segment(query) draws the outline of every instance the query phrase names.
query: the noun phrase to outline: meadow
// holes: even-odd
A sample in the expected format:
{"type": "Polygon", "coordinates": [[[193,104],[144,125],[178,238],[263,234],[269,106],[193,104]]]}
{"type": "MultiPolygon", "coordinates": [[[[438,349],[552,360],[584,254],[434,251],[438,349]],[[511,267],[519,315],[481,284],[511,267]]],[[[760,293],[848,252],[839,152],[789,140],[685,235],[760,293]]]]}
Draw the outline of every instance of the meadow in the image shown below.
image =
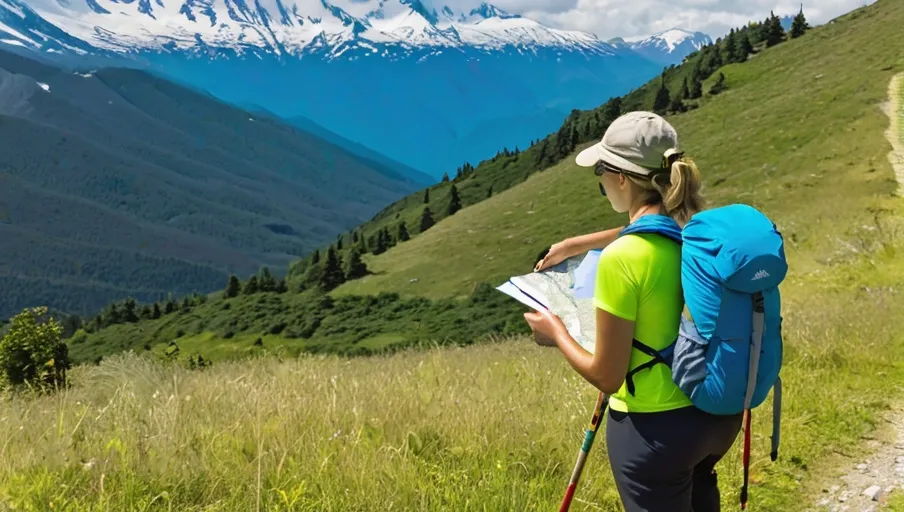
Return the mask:
{"type": "MultiPolygon", "coordinates": [[[[118,511],[355,510],[557,510],[597,393],[573,371],[555,349],[537,347],[529,337],[500,337],[468,347],[437,346],[363,358],[310,354],[246,353],[241,360],[222,359],[199,371],[140,350],[107,356],[97,365],[81,365],[70,372],[71,387],[43,397],[7,391],[0,407],[0,506],[12,510],[118,511]]],[[[885,411],[901,401],[904,384],[904,258],[904,205],[889,157],[888,83],[904,66],[904,4],[881,0],[803,37],[723,69],[728,88],[693,111],[672,117],[690,153],[701,165],[714,204],[742,201],[759,207],[776,221],[786,240],[791,273],[782,287],[784,348],[782,437],[778,461],[770,462],[771,399],[754,412],[750,511],[806,510],[823,479],[864,456],[863,439],[874,435],[885,411]]],[[[337,300],[354,294],[394,292],[404,297],[468,296],[480,282],[493,281],[532,264],[537,245],[624,222],[608,212],[591,175],[573,167],[571,158],[457,214],[417,237],[367,261],[376,274],[344,285],[332,294],[337,300]]],[[[605,438],[597,438],[571,510],[620,511],[607,462],[605,438]]],[[[739,442],[718,466],[724,509],[738,507],[741,465],[739,442]]],[[[196,334],[191,343],[214,345],[231,341],[196,334]]]]}

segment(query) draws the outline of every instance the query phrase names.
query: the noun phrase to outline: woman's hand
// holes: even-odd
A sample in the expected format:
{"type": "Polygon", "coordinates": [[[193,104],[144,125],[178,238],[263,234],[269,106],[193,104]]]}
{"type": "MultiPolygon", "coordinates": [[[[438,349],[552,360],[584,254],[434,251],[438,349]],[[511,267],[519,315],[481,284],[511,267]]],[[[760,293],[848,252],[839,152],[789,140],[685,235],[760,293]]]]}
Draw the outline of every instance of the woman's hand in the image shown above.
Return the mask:
{"type": "Polygon", "coordinates": [[[575,255],[572,254],[573,248],[570,239],[566,239],[557,243],[552,246],[544,258],[536,263],[534,270],[538,272],[554,266],[575,255]]]}
{"type": "Polygon", "coordinates": [[[567,335],[567,330],[561,319],[556,315],[547,310],[525,313],[524,317],[533,331],[538,344],[545,345],[539,340],[547,340],[552,341],[557,344],[563,335],[567,335]]]}

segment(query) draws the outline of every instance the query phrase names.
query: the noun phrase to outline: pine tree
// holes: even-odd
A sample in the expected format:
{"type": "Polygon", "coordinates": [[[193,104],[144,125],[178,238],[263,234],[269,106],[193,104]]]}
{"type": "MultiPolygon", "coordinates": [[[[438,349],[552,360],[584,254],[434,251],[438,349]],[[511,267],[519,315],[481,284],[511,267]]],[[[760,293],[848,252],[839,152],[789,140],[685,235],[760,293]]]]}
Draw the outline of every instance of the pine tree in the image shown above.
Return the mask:
{"type": "Polygon", "coordinates": [[[573,124],[570,138],[570,144],[569,153],[574,150],[581,140],[575,123],[573,124]]]}
{"type": "Polygon", "coordinates": [[[683,100],[685,99],[689,99],[690,95],[690,93],[688,87],[688,81],[686,76],[683,81],[682,88],[679,95],[679,98],[683,100]]]}
{"type": "Polygon", "coordinates": [[[276,282],[270,272],[268,267],[262,267],[260,272],[260,276],[258,281],[258,285],[259,291],[263,292],[267,292],[274,291],[276,286],[276,282]]]}
{"type": "Polygon", "coordinates": [[[420,232],[422,233],[426,231],[432,227],[435,223],[430,209],[428,205],[423,211],[420,221],[420,232]]]}
{"type": "Polygon", "coordinates": [[[172,299],[168,299],[165,305],[164,314],[167,315],[174,313],[177,309],[177,305],[175,301],[172,299]]]}
{"type": "Polygon", "coordinates": [[[398,227],[398,241],[402,242],[410,240],[410,235],[409,235],[405,221],[402,221],[398,227]]]}
{"type": "Polygon", "coordinates": [[[711,87],[710,92],[711,95],[716,95],[722,92],[725,88],[725,78],[724,74],[720,71],[719,77],[716,83],[711,87]]]}
{"type": "Polygon", "coordinates": [[[358,233],[357,230],[354,230],[352,236],[352,243],[354,244],[358,243],[359,239],[358,233]]]}
{"type": "Polygon", "coordinates": [[[158,303],[155,302],[153,306],[152,311],[151,318],[154,319],[159,319],[162,315],[160,308],[158,303]]]}
{"type": "Polygon", "coordinates": [[[690,99],[698,99],[702,97],[703,93],[702,81],[699,76],[695,74],[692,78],[692,83],[690,93],[690,99]]]}
{"type": "Polygon", "coordinates": [[[662,84],[656,95],[653,106],[653,111],[659,114],[664,113],[669,106],[670,102],[670,96],[669,91],[665,84],[664,77],[662,83],[662,84]]]}
{"type": "Polygon", "coordinates": [[[746,29],[740,36],[738,40],[738,62],[745,62],[748,58],[753,52],[753,46],[752,46],[748,32],[750,32],[746,29]]]}
{"type": "Polygon", "coordinates": [[[240,283],[238,279],[235,275],[230,275],[227,285],[223,295],[227,298],[234,298],[239,294],[241,287],[240,283]]]}
{"type": "Polygon", "coordinates": [[[671,101],[668,108],[669,112],[677,113],[684,112],[687,110],[685,107],[683,102],[679,96],[675,96],[671,101]]]}
{"type": "Polygon", "coordinates": [[[316,249],[312,255],[311,258],[311,264],[313,265],[317,265],[320,261],[320,254],[319,249],[316,249]]]}
{"type": "Polygon", "coordinates": [[[345,275],[342,269],[342,264],[340,259],[333,247],[330,247],[327,252],[324,264],[323,273],[321,277],[320,284],[324,291],[329,291],[334,289],[345,281],[345,275]]]}
{"type": "Polygon", "coordinates": [[[251,295],[259,292],[259,288],[258,280],[257,276],[251,276],[246,283],[243,291],[244,295],[251,295]]]}
{"type": "Polygon", "coordinates": [[[449,182],[449,178],[448,173],[446,173],[444,172],[442,179],[442,183],[446,183],[449,182]]]}
{"type": "Polygon", "coordinates": [[[359,239],[357,248],[360,254],[365,254],[369,252],[368,245],[366,240],[364,236],[362,235],[359,239]]]}
{"type": "Polygon", "coordinates": [[[725,40],[724,45],[725,61],[728,63],[732,63],[738,61],[738,55],[737,36],[735,32],[734,28],[732,28],[729,33],[725,40]]]}
{"type": "Polygon", "coordinates": [[[766,24],[766,46],[769,47],[775,46],[783,41],[785,37],[785,33],[779,18],[771,10],[770,16],[766,24]]]}
{"type": "Polygon", "coordinates": [[[140,313],[140,317],[143,319],[151,319],[152,317],[152,311],[150,306],[149,305],[145,305],[141,308],[140,313]]]}
{"type": "Polygon", "coordinates": [[[799,13],[794,17],[790,31],[790,37],[793,39],[800,37],[808,30],[811,28],[808,23],[803,12],[803,8],[801,4],[801,9],[799,13]]]}
{"type": "Polygon", "coordinates": [[[362,261],[361,256],[355,247],[352,247],[349,252],[347,265],[345,272],[345,276],[347,280],[351,280],[358,279],[367,275],[368,271],[366,264],[362,261]]]}
{"type": "Polygon", "coordinates": [[[343,236],[341,235],[338,236],[336,244],[336,249],[337,251],[341,251],[343,247],[343,236]]]}
{"type": "Polygon", "coordinates": [[[124,302],[123,311],[123,321],[129,323],[133,323],[138,322],[139,319],[136,310],[137,305],[134,299],[129,298],[124,302]]]}
{"type": "Polygon", "coordinates": [[[423,204],[429,204],[429,188],[425,190],[425,192],[423,202],[423,204]]]}
{"type": "Polygon", "coordinates": [[[285,279],[280,279],[277,283],[275,291],[280,294],[286,293],[288,290],[287,284],[285,279]]]}
{"type": "Polygon", "coordinates": [[[461,203],[459,195],[456,186],[453,184],[450,190],[450,201],[447,212],[447,215],[451,216],[461,209],[461,203]]]}
{"type": "Polygon", "coordinates": [[[386,233],[384,229],[378,231],[373,249],[373,254],[378,255],[383,253],[387,251],[388,247],[388,241],[386,237],[386,233]]]}
{"type": "Polygon", "coordinates": [[[110,305],[108,312],[105,316],[106,325],[113,325],[118,324],[122,322],[122,317],[120,311],[115,303],[110,305]]]}
{"type": "Polygon", "coordinates": [[[491,184],[488,189],[487,196],[487,198],[489,198],[493,196],[493,187],[491,184]]]}
{"type": "Polygon", "coordinates": [[[385,242],[386,240],[387,249],[396,246],[396,241],[390,232],[388,225],[383,227],[383,235],[385,242]]]}

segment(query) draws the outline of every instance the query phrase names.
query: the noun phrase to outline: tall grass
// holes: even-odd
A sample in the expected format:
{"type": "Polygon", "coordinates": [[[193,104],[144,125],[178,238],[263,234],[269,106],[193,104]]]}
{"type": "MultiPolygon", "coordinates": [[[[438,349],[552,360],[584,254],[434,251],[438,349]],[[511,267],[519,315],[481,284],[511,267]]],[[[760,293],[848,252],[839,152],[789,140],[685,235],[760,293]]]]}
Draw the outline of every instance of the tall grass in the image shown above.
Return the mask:
{"type": "MultiPolygon", "coordinates": [[[[539,348],[527,339],[511,339],[468,348],[446,348],[348,360],[333,356],[307,356],[283,361],[270,357],[219,363],[200,372],[129,353],[109,358],[99,365],[73,369],[72,387],[49,397],[8,395],[0,407],[0,508],[23,510],[108,511],[407,510],[551,510],[559,503],[597,393],[571,370],[556,349],[539,348]]],[[[751,510],[792,510],[798,486],[830,451],[849,451],[904,382],[899,355],[902,348],[901,267],[893,252],[901,244],[897,231],[887,227],[882,238],[871,229],[872,251],[854,255],[835,272],[797,277],[785,288],[786,344],[781,460],[769,462],[770,402],[754,415],[751,510]]],[[[620,510],[606,460],[605,438],[598,438],[586,467],[573,510],[620,510]]],[[[740,467],[739,444],[719,466],[724,506],[737,507],[740,467]]]]}

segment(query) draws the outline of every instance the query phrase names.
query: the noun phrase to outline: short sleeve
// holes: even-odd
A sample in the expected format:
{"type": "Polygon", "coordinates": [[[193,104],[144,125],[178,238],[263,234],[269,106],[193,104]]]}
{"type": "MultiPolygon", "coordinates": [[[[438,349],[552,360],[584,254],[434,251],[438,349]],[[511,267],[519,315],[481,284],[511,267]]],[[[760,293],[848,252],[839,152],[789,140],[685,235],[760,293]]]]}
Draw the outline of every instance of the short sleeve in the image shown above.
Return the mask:
{"type": "Polygon", "coordinates": [[[610,245],[600,256],[596,274],[594,296],[593,302],[595,307],[601,309],[621,318],[631,321],[635,321],[639,302],[639,286],[624,253],[623,246],[610,245]]]}

